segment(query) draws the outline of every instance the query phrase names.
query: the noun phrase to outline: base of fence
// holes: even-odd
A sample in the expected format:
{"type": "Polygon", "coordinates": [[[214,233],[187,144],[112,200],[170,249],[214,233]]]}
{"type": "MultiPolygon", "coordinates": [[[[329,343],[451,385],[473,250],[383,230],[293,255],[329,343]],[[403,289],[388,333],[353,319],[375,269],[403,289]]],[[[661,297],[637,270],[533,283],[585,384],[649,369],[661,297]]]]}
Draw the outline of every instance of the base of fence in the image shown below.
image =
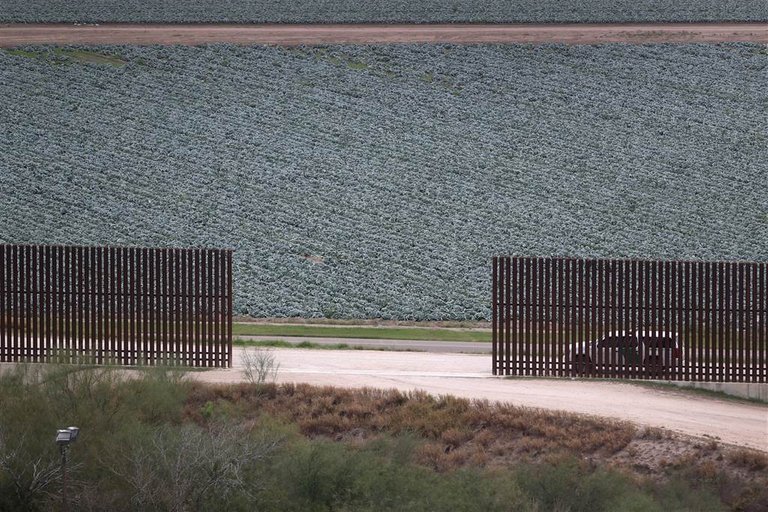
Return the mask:
{"type": "Polygon", "coordinates": [[[715,392],[735,397],[768,403],[768,383],[753,383],[694,381],[656,379],[650,378],[646,379],[626,378],[613,379],[605,378],[592,378],[575,375],[558,376],[554,375],[503,375],[500,370],[496,375],[503,379],[528,379],[535,380],[539,379],[558,380],[565,382],[572,380],[577,380],[585,382],[610,382],[628,384],[657,384],[670,385],[681,388],[696,389],[715,392]]]}
{"type": "Polygon", "coordinates": [[[768,383],[743,383],[721,382],[678,381],[657,381],[683,388],[691,388],[724,393],[731,396],[753,400],[758,400],[764,402],[768,402],[768,383]]]}

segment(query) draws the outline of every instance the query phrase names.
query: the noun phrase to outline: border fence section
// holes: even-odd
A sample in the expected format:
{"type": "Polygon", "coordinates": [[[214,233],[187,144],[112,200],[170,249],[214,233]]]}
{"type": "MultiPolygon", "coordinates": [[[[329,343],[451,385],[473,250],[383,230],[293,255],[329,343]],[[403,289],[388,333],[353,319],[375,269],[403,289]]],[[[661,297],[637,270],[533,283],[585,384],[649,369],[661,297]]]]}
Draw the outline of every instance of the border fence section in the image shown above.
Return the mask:
{"type": "Polygon", "coordinates": [[[85,360],[99,364],[111,363],[125,365],[179,365],[197,367],[230,367],[232,363],[232,249],[192,249],[39,245],[0,245],[0,362],[41,362],[85,360]]]}
{"type": "Polygon", "coordinates": [[[616,378],[765,383],[768,379],[768,263],[747,262],[675,261],[517,257],[494,257],[492,265],[492,301],[493,371],[495,375],[616,378]]]}

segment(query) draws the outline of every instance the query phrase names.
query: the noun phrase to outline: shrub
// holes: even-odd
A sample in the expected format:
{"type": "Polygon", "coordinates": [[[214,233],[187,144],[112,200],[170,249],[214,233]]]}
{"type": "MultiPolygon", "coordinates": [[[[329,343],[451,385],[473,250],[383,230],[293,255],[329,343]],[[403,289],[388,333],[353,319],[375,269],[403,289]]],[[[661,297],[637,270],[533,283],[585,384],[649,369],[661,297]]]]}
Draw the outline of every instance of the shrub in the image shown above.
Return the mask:
{"type": "Polygon", "coordinates": [[[249,349],[243,348],[241,354],[241,359],[243,366],[242,372],[246,381],[254,385],[260,386],[266,383],[274,382],[277,376],[279,365],[272,350],[266,349],[249,349]]]}
{"type": "Polygon", "coordinates": [[[249,493],[256,482],[248,481],[247,474],[258,463],[267,457],[276,448],[278,441],[269,437],[257,436],[238,426],[218,425],[204,429],[198,426],[186,424],[179,427],[165,425],[148,430],[128,441],[119,452],[101,460],[102,465],[128,485],[131,505],[140,510],[209,510],[212,505],[223,506],[234,493],[249,493]]]}
{"type": "Polygon", "coordinates": [[[754,450],[740,449],[729,454],[727,458],[732,463],[738,466],[743,467],[752,471],[761,471],[768,468],[768,455],[762,452],[758,452],[754,450]]]}

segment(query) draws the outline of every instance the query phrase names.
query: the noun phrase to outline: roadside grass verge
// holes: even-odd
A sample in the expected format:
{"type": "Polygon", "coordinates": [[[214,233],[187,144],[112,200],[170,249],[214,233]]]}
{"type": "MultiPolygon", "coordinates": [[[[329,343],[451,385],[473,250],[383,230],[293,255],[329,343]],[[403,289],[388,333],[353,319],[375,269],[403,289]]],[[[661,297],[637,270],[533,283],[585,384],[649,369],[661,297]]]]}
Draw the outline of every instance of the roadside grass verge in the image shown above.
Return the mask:
{"type": "Polygon", "coordinates": [[[344,343],[335,343],[329,344],[308,342],[310,341],[292,342],[278,339],[274,340],[244,340],[240,338],[233,340],[233,345],[241,347],[285,348],[313,349],[322,350],[363,350],[386,351],[413,352],[422,352],[417,350],[408,348],[396,348],[355,345],[351,345],[344,343]]]}
{"type": "Polygon", "coordinates": [[[296,343],[278,339],[274,340],[245,340],[237,338],[233,341],[233,345],[243,347],[285,348],[299,348],[325,350],[352,350],[356,348],[363,349],[363,347],[354,347],[344,343],[332,344],[321,344],[304,341],[296,343]]]}
{"type": "Polygon", "coordinates": [[[251,323],[234,323],[233,328],[233,335],[275,336],[349,338],[407,340],[442,341],[485,342],[491,342],[491,333],[486,331],[413,328],[354,326],[280,325],[251,323]]]}

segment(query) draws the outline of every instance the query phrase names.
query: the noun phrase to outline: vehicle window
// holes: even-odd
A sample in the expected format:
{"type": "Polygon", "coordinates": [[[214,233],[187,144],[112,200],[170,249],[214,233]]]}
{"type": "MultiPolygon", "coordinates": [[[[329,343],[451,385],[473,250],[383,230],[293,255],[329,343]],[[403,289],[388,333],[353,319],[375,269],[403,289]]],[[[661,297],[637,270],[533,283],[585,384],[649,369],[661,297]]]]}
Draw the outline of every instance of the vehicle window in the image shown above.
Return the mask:
{"type": "Polygon", "coordinates": [[[603,348],[608,348],[625,349],[630,348],[632,349],[637,348],[637,343],[636,339],[632,336],[610,336],[605,338],[598,343],[598,347],[603,348]]]}
{"type": "Polygon", "coordinates": [[[617,340],[617,348],[632,349],[636,349],[638,346],[638,342],[634,336],[623,336],[617,340]]]}
{"type": "Polygon", "coordinates": [[[645,337],[641,340],[645,346],[649,348],[669,349],[675,347],[675,343],[673,339],[668,337],[645,337]]]}
{"type": "Polygon", "coordinates": [[[604,338],[598,342],[598,347],[601,348],[612,348],[616,347],[617,341],[616,337],[612,337],[610,336],[604,338]]]}

